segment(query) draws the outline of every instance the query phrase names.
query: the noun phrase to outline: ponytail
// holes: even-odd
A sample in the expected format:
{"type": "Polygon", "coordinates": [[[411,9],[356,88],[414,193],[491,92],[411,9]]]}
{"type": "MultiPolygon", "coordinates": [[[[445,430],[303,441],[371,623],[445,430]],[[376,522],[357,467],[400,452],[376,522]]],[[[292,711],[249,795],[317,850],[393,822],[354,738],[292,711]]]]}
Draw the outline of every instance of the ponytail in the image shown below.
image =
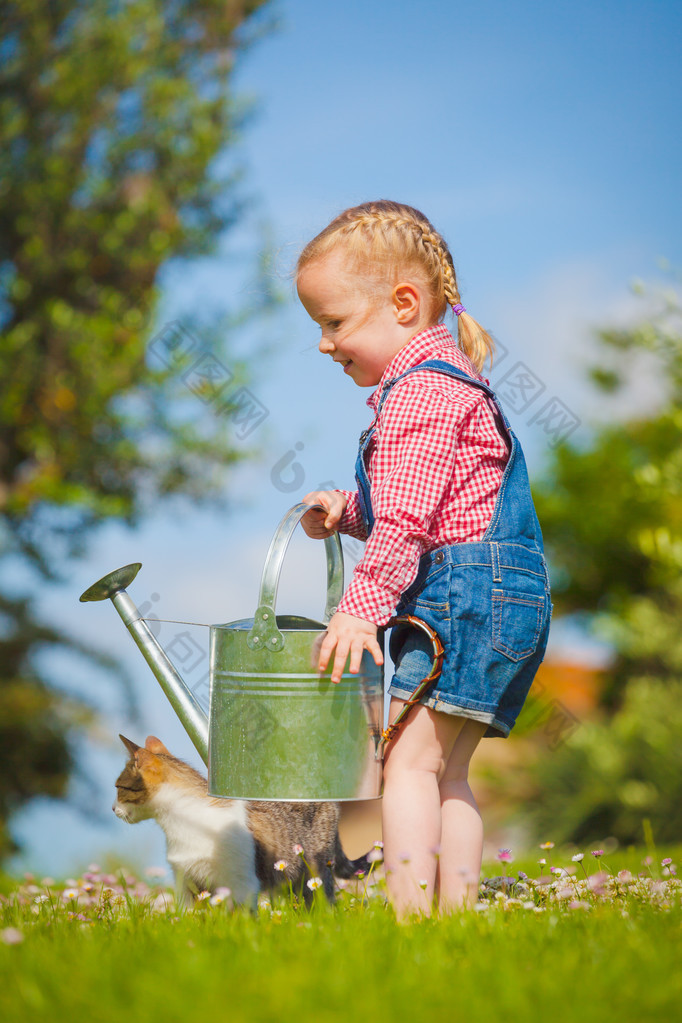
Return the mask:
{"type": "Polygon", "coordinates": [[[495,344],[492,338],[466,310],[458,300],[452,307],[457,319],[457,336],[458,346],[468,357],[478,372],[481,372],[488,357],[492,366],[495,349],[495,344]]]}

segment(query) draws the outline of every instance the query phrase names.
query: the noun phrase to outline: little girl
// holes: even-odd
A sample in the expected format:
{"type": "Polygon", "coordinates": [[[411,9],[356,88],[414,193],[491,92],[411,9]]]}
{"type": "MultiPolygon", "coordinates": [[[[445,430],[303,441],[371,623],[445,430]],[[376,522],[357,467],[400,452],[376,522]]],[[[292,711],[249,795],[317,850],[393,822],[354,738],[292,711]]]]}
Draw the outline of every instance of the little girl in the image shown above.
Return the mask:
{"type": "MultiPolygon", "coordinates": [[[[361,436],[356,470],[357,491],[315,491],[303,499],[327,510],[311,510],[302,521],[309,536],[324,538],[336,530],[367,541],[365,551],[320,647],[319,670],[324,672],[333,655],[332,681],[338,682],[350,655],[349,671],[358,673],[365,648],[379,665],[383,660],[376,633],[396,615],[416,615],[437,632],[445,648],[442,674],[429,694],[416,706],[386,750],[383,806],[384,853],[389,894],[399,918],[414,912],[428,914],[436,899],[441,912],[476,902],[484,837],[479,811],[468,783],[469,760],[482,736],[507,736],[515,722],[545,651],[552,608],[540,527],[533,507],[524,456],[498,401],[480,372],[494,343],[461,304],[452,258],[445,241],[421,212],[409,206],[383,200],[347,209],[305,247],[297,263],[297,294],[321,332],[320,351],[330,356],[358,386],[376,388],[367,401],[374,418],[361,436]],[[449,305],[457,316],[457,344],[442,322],[449,305]]],[[[432,666],[432,647],[423,631],[401,625],[391,633],[390,652],[396,669],[390,685],[392,721],[432,666]]]]}

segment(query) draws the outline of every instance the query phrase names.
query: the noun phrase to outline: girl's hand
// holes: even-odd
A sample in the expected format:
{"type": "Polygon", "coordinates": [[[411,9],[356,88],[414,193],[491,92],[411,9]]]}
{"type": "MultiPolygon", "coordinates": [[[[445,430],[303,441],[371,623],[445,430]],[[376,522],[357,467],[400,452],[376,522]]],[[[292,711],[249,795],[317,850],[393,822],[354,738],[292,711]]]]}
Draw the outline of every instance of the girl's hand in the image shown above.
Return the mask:
{"type": "Polygon", "coordinates": [[[350,658],[349,671],[355,675],[359,672],[364,649],[369,650],[378,666],[383,665],[383,656],[377,640],[377,626],[363,619],[337,611],[331,619],[326,632],[317,639],[313,647],[313,663],[318,660],[317,668],[321,675],[325,671],[333,652],[334,661],[331,677],[332,683],[339,683],[349,654],[350,658]]]}
{"type": "Polygon", "coordinates": [[[337,491],[315,491],[308,494],[302,499],[303,503],[322,505],[325,510],[312,509],[303,516],[301,523],[306,534],[312,538],[319,539],[324,539],[332,535],[336,530],[339,522],[346,508],[347,500],[344,494],[337,491]]]}

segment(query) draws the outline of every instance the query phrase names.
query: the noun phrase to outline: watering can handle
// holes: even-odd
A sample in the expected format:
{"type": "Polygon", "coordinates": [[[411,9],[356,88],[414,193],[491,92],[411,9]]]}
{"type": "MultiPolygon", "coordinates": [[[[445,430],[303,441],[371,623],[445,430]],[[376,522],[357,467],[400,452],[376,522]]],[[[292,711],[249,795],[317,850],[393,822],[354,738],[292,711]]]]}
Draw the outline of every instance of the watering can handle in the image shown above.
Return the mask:
{"type": "MultiPolygon", "coordinates": [[[[299,503],[291,508],[281,521],[274,535],[267,553],[260,586],[259,604],[254,617],[254,625],[246,641],[250,648],[277,651],[284,647],[284,638],[277,628],[275,609],[278,586],[284,557],[291,538],[302,517],[313,508],[322,508],[322,506],[299,503]]],[[[327,566],[327,598],[323,621],[327,623],[335,612],[343,594],[344,576],[342,547],[338,532],[334,533],[325,539],[327,566]]]]}

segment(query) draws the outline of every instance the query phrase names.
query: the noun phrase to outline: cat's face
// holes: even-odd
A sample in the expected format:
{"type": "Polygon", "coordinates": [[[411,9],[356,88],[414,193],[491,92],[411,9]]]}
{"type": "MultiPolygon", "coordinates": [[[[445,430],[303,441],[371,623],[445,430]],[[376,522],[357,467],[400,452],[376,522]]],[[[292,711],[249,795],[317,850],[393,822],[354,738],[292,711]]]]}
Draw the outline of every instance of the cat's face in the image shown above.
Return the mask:
{"type": "Polygon", "coordinates": [[[116,782],[117,796],[112,808],[117,816],[128,823],[136,823],[151,816],[151,809],[149,805],[149,793],[145,785],[143,775],[132,760],[126,766],[119,776],[116,782]]]}
{"type": "Polygon", "coordinates": [[[141,747],[124,737],[120,736],[130,755],[128,762],[116,781],[117,797],[111,808],[120,819],[132,824],[152,817],[154,813],[152,804],[155,793],[163,780],[163,760],[157,753],[167,752],[162,743],[153,737],[148,737],[145,747],[141,747]]]}

